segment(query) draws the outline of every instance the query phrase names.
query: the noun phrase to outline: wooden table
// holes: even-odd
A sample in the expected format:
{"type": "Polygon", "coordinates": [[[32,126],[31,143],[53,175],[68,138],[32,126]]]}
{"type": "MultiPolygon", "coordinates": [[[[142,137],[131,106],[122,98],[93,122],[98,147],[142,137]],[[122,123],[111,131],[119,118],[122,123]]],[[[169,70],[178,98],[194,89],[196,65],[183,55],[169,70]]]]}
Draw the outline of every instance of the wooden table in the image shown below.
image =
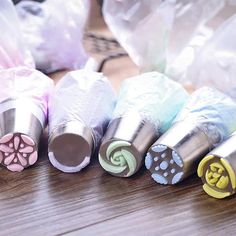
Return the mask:
{"type": "Polygon", "coordinates": [[[199,179],[194,176],[176,186],[162,186],[155,183],[151,180],[149,172],[144,169],[134,176],[126,179],[114,177],[104,172],[98,163],[96,155],[92,160],[92,164],[78,174],[65,174],[53,168],[50,164],[47,157],[47,140],[45,136],[41,143],[40,160],[34,167],[27,169],[21,173],[13,173],[1,168],[0,183],[0,235],[104,235],[204,235],[235,235],[236,197],[223,200],[217,200],[209,197],[202,191],[199,179]]]}
{"type": "MultiPolygon", "coordinates": [[[[195,175],[175,186],[161,186],[151,180],[149,172],[143,168],[139,173],[132,177],[126,179],[114,177],[104,172],[98,163],[96,154],[93,158],[91,164],[78,174],[66,174],[57,170],[50,165],[47,155],[47,137],[45,133],[40,146],[40,160],[36,165],[20,173],[13,173],[1,168],[0,181],[0,235],[103,235],[126,235],[185,235],[235,235],[236,229],[236,197],[229,198],[224,200],[217,200],[209,197],[202,190],[200,181],[195,175]]],[[[137,69],[128,57],[110,63],[106,66],[104,71],[109,77],[113,85],[117,89],[124,78],[139,73],[137,69]]],[[[59,78],[61,74],[51,76],[59,78]]]]}

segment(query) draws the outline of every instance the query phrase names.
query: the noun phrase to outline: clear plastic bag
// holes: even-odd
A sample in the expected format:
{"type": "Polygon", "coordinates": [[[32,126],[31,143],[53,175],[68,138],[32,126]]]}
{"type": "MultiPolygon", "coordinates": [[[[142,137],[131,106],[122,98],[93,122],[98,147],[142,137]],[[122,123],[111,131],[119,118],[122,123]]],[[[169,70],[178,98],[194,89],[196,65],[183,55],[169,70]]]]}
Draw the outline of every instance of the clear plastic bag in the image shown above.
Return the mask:
{"type": "Polygon", "coordinates": [[[150,122],[155,125],[156,129],[162,133],[166,131],[170,126],[173,120],[188,98],[188,94],[182,86],[178,83],[170,79],[163,74],[156,72],[149,72],[127,79],[123,82],[120,90],[118,99],[116,107],[113,114],[113,119],[121,116],[129,112],[138,113],[146,120],[150,122]]]}
{"type": "Polygon", "coordinates": [[[1,130],[0,142],[5,148],[0,148],[1,161],[1,165],[5,166],[8,170],[15,171],[20,171],[32,165],[37,161],[38,155],[38,146],[40,135],[45,127],[47,119],[49,95],[53,86],[53,81],[45,75],[34,68],[33,60],[30,53],[27,49],[27,45],[24,44],[24,40],[20,30],[19,23],[15,8],[10,0],[0,0],[0,25],[2,32],[0,39],[0,91],[0,119],[1,127],[6,127],[1,130]]]}
{"type": "Polygon", "coordinates": [[[236,14],[227,20],[217,29],[213,35],[199,51],[196,56],[193,62],[187,70],[186,79],[187,80],[183,82],[189,82],[195,87],[207,86],[211,86],[216,88],[230,95],[234,98],[236,98],[236,78],[235,80],[236,71],[236,14]]]}
{"type": "Polygon", "coordinates": [[[47,109],[48,105],[49,95],[52,91],[53,85],[53,81],[41,72],[34,69],[28,68],[24,66],[19,66],[17,67],[0,70],[0,76],[1,80],[0,89],[1,90],[0,97],[0,103],[10,99],[18,100],[19,99],[30,100],[40,108],[43,112],[46,118],[47,116],[47,109]]]}
{"type": "Polygon", "coordinates": [[[92,129],[94,136],[96,145],[98,144],[111,117],[115,102],[115,95],[110,83],[106,77],[101,73],[94,72],[86,70],[80,70],[67,73],[58,83],[50,99],[49,108],[50,113],[49,116],[49,134],[57,127],[67,122],[74,121],[81,121],[88,127],[92,129]]]}
{"type": "Polygon", "coordinates": [[[48,98],[53,86],[53,81],[43,74],[35,69],[35,64],[30,52],[25,44],[19,25],[19,19],[17,15],[16,10],[11,0],[0,0],[0,27],[3,33],[0,36],[0,73],[1,81],[0,86],[1,90],[0,97],[0,103],[3,103],[8,100],[16,100],[23,99],[29,100],[42,110],[45,120],[47,116],[47,106],[48,98]]]}
{"type": "Polygon", "coordinates": [[[184,82],[186,77],[186,73],[188,68],[192,63],[198,51],[207,41],[213,35],[213,31],[212,29],[208,27],[202,26],[194,36],[189,43],[176,58],[172,63],[167,65],[165,73],[171,78],[179,82],[184,82]]]}
{"type": "Polygon", "coordinates": [[[25,45],[20,31],[19,22],[14,6],[11,0],[0,0],[0,28],[2,33],[0,35],[0,69],[2,69],[26,65],[24,66],[34,67],[34,63],[30,53],[25,45]]]}
{"type": "Polygon", "coordinates": [[[23,1],[16,5],[16,7],[21,23],[21,27],[27,44],[35,60],[36,68],[46,73],[48,73],[63,69],[76,69],[83,68],[88,58],[83,46],[82,42],[84,29],[87,19],[90,7],[90,0],[46,0],[46,2],[40,3],[33,1],[23,1]]]}
{"type": "Polygon", "coordinates": [[[114,35],[120,43],[126,50],[134,62],[140,67],[142,71],[149,71],[156,70],[160,72],[164,71],[167,64],[171,63],[187,45],[200,26],[216,14],[224,5],[224,1],[220,0],[164,0],[131,0],[127,1],[115,0],[105,0],[103,10],[103,14],[106,22],[114,35]]]}
{"type": "Polygon", "coordinates": [[[236,0],[227,0],[228,5],[232,5],[235,6],[236,4],[236,0]]]}
{"type": "Polygon", "coordinates": [[[193,93],[190,98],[176,118],[174,122],[183,121],[194,123],[204,132],[205,132],[209,139],[209,141],[212,145],[216,146],[224,140],[225,138],[236,130],[236,103],[228,96],[223,93],[219,92],[218,90],[207,87],[202,87],[193,93]]]}

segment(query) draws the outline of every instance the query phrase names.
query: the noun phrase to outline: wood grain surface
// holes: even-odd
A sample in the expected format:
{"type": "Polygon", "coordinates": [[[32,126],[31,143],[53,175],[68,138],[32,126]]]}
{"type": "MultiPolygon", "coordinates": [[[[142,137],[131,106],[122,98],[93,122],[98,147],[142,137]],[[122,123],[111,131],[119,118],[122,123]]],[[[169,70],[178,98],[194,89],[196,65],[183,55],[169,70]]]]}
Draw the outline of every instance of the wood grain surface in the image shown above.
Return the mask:
{"type": "Polygon", "coordinates": [[[47,157],[47,139],[45,135],[41,142],[40,160],[34,167],[27,169],[21,173],[12,173],[4,169],[0,169],[0,235],[224,235],[235,235],[236,201],[235,197],[223,200],[217,200],[209,197],[202,191],[199,179],[194,176],[176,186],[161,186],[152,181],[148,172],[144,168],[135,176],[126,179],[114,177],[104,172],[98,163],[96,154],[92,159],[92,163],[80,173],[74,174],[65,174],[53,168],[50,164],[47,157]]]}

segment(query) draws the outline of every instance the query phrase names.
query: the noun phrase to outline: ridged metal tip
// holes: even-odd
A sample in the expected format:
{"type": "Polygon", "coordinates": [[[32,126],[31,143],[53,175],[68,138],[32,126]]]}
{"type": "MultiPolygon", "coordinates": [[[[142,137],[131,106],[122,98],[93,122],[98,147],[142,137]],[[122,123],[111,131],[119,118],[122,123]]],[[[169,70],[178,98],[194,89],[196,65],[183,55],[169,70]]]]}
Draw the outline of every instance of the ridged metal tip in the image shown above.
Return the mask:
{"type": "Polygon", "coordinates": [[[45,118],[44,114],[40,108],[33,103],[27,100],[7,100],[0,104],[1,109],[0,112],[0,163],[8,169],[12,171],[21,171],[25,168],[32,165],[37,161],[38,155],[38,146],[39,140],[45,124],[45,118]]]}
{"type": "Polygon", "coordinates": [[[99,161],[102,167],[108,172],[113,175],[120,177],[127,177],[131,176],[137,172],[140,168],[143,163],[145,153],[153,142],[155,141],[158,135],[156,130],[154,126],[149,122],[144,120],[140,115],[136,114],[128,114],[119,118],[112,120],[103,139],[100,149],[99,154],[99,161]]]}
{"type": "Polygon", "coordinates": [[[58,169],[64,172],[68,173],[72,173],[77,172],[89,164],[91,155],[94,147],[94,140],[93,135],[91,129],[86,126],[80,121],[71,121],[57,127],[50,135],[49,140],[49,159],[53,166],[58,169]]]}
{"type": "Polygon", "coordinates": [[[216,198],[224,198],[235,194],[236,190],[236,145],[235,147],[236,140],[236,136],[235,134],[230,137],[224,142],[216,148],[210,152],[207,156],[203,158],[198,167],[198,175],[202,180],[204,184],[203,187],[204,191],[209,195],[216,198]]]}
{"type": "Polygon", "coordinates": [[[150,170],[152,178],[158,183],[163,184],[175,184],[179,182],[188,176],[192,174],[197,171],[197,166],[201,158],[210,150],[211,146],[205,133],[194,124],[185,122],[179,122],[175,124],[152,145],[149,150],[145,159],[145,164],[147,169],[150,170]]]}

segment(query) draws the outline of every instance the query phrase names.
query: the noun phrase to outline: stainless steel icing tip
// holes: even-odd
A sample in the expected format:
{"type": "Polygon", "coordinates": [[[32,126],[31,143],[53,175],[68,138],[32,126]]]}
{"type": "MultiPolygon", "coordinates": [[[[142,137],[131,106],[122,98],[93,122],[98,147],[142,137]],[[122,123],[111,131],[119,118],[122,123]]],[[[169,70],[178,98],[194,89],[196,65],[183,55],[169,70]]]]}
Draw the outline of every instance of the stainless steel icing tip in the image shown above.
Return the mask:
{"type": "Polygon", "coordinates": [[[153,144],[150,148],[145,159],[145,164],[147,169],[151,172],[151,176],[157,183],[164,184],[175,184],[197,171],[197,166],[199,162],[201,157],[208,153],[212,145],[209,142],[208,138],[205,133],[194,124],[185,121],[181,121],[176,123],[153,144]]]}
{"type": "Polygon", "coordinates": [[[38,155],[38,145],[40,137],[45,125],[45,116],[42,110],[36,105],[32,102],[28,100],[18,99],[20,100],[9,100],[5,101],[0,104],[0,163],[4,166],[9,170],[18,172],[29,166],[33,165],[37,161],[38,155]]]}
{"type": "Polygon", "coordinates": [[[71,121],[63,124],[54,129],[50,135],[49,140],[49,159],[53,166],[60,170],[64,172],[71,173],[77,172],[89,164],[91,155],[93,151],[94,145],[95,147],[94,140],[92,130],[83,124],[83,122],[76,120],[78,121],[71,121]]]}
{"type": "Polygon", "coordinates": [[[206,193],[211,196],[217,198],[224,198],[235,194],[236,190],[236,135],[235,133],[216,148],[211,151],[207,156],[203,158],[199,164],[198,169],[198,175],[201,179],[203,183],[203,188],[206,193]]]}
{"type": "Polygon", "coordinates": [[[106,171],[115,176],[122,177],[127,177],[131,176],[137,172],[140,168],[143,163],[144,157],[147,151],[150,146],[156,139],[158,135],[156,130],[154,126],[150,122],[146,121],[138,114],[134,113],[131,113],[115,119],[111,121],[109,125],[106,133],[103,139],[99,152],[99,161],[101,165],[106,171]]]}

